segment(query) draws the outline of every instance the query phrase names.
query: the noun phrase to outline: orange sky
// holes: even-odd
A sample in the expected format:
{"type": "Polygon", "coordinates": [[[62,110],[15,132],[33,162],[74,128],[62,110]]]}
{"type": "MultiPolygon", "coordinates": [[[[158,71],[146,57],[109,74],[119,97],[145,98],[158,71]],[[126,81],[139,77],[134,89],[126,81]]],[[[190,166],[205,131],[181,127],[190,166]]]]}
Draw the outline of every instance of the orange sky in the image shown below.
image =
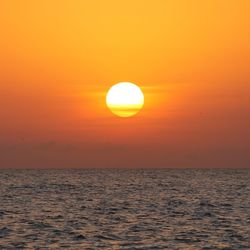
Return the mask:
{"type": "Polygon", "coordinates": [[[0,1],[0,168],[33,167],[250,167],[250,1],[246,0],[177,1],[157,0],[129,0],[125,1],[109,0],[52,0],[35,1],[29,0],[0,1]],[[135,118],[116,118],[105,106],[105,95],[110,86],[120,81],[129,81],[140,85],[145,95],[145,107],[135,118]]]}

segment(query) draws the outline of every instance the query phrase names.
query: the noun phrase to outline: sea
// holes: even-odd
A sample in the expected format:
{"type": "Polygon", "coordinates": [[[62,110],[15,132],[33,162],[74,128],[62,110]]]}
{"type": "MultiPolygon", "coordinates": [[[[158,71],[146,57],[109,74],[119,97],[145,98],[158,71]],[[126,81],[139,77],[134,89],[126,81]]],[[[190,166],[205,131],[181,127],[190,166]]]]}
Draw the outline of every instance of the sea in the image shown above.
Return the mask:
{"type": "Polygon", "coordinates": [[[174,249],[194,250],[192,249],[215,250],[250,249],[250,169],[216,169],[86,169],[82,170],[68,169],[66,170],[0,170],[0,249],[144,249],[174,249]]]}

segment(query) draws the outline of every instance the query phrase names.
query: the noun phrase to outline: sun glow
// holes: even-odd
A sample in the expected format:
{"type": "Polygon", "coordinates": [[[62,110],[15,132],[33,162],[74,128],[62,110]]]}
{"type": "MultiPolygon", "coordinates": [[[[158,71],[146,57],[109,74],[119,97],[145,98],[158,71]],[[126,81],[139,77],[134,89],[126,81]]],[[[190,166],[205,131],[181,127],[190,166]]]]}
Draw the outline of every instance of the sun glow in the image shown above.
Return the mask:
{"type": "Polygon", "coordinates": [[[132,83],[128,82],[122,82],[112,86],[108,92],[106,98],[106,103],[111,112],[118,116],[123,117],[128,117],[133,116],[139,112],[142,108],[144,104],[144,97],[143,93],[140,88],[136,85],[132,83]]]}

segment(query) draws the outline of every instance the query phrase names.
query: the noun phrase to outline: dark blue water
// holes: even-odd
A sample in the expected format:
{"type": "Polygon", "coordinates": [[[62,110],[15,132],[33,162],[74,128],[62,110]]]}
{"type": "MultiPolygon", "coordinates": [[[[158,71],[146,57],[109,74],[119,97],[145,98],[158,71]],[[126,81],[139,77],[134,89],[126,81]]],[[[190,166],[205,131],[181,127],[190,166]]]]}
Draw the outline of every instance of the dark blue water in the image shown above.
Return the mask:
{"type": "Polygon", "coordinates": [[[228,249],[250,249],[250,170],[113,170],[0,170],[0,249],[144,249],[228,249]]]}

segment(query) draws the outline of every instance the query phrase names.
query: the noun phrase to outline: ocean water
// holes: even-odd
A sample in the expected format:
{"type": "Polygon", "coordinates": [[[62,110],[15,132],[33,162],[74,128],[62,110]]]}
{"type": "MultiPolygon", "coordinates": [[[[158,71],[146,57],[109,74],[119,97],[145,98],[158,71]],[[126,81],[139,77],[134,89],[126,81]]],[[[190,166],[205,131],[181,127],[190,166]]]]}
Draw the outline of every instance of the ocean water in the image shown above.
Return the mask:
{"type": "Polygon", "coordinates": [[[250,170],[142,170],[119,170],[115,169],[103,170],[0,170],[0,249],[186,249],[202,249],[206,250],[225,249],[250,249],[250,170]]]}

